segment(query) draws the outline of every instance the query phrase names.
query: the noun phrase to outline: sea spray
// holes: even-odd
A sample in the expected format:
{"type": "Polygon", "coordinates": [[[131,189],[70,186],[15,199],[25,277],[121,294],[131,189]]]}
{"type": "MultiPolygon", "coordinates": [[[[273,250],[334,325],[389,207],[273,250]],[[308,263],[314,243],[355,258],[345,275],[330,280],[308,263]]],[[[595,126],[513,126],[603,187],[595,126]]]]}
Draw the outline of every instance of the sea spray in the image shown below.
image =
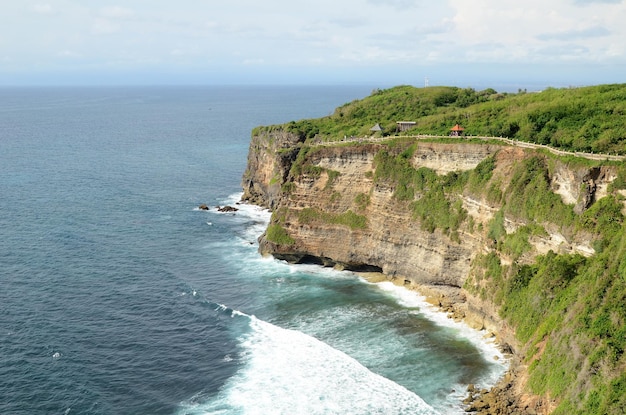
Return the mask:
{"type": "MultiPolygon", "coordinates": [[[[182,405],[180,414],[196,414],[217,413],[258,415],[265,414],[396,414],[429,415],[437,413],[418,396],[394,382],[370,371],[354,359],[318,340],[301,332],[281,328],[249,315],[250,332],[241,336],[241,369],[228,382],[217,396],[205,403],[187,402],[182,405]]],[[[246,316],[242,313],[232,311],[233,317],[246,316]]]]}
{"type": "MultiPolygon", "coordinates": [[[[241,210],[232,216],[225,216],[224,220],[237,221],[249,228],[241,233],[240,244],[247,254],[236,256],[241,272],[249,274],[249,284],[257,284],[256,292],[264,292],[263,303],[257,305],[255,313],[276,326],[316,338],[327,346],[356,360],[371,372],[381,376],[424,399],[439,411],[446,414],[463,413],[461,401],[468,383],[476,383],[486,387],[494,383],[506,369],[506,361],[493,343],[483,338],[484,334],[447,318],[445,314],[437,311],[415,292],[387,283],[371,284],[352,273],[311,265],[295,265],[259,256],[255,247],[246,242],[262,232],[270,213],[251,205],[240,205],[241,210]]],[[[251,381],[240,373],[229,382],[229,390],[237,390],[240,397],[243,392],[236,387],[237,382],[251,381]]],[[[220,399],[211,401],[212,405],[225,402],[228,398],[221,392],[220,399]]],[[[240,344],[250,345],[250,338],[239,337],[240,344]]],[[[297,367],[291,361],[289,367],[297,367]]],[[[284,387],[274,384],[275,389],[284,387]]]]}

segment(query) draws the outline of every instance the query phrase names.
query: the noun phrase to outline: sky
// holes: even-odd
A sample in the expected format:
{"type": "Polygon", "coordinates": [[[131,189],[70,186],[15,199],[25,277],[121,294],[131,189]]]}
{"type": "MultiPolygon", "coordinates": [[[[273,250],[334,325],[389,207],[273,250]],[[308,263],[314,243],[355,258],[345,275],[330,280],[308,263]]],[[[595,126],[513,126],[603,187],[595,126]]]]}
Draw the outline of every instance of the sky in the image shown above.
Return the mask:
{"type": "Polygon", "coordinates": [[[505,89],[575,86],[626,82],[626,0],[241,0],[0,0],[0,86],[37,85],[260,84],[367,84],[383,86],[406,84],[418,86],[437,85],[483,88],[500,86],[505,89]]]}

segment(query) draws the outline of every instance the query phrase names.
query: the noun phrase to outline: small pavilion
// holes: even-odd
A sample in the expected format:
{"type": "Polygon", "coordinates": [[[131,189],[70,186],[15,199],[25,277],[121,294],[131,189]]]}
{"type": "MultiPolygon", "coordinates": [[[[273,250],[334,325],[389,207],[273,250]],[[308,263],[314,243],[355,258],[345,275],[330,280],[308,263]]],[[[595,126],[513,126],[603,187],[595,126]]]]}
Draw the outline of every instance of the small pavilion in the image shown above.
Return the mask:
{"type": "Polygon", "coordinates": [[[454,125],[450,130],[450,136],[457,137],[461,136],[463,134],[464,128],[462,127],[458,124],[454,125]]]}
{"type": "Polygon", "coordinates": [[[371,129],[370,127],[370,131],[374,133],[381,132],[382,134],[383,128],[378,124],[380,123],[376,123],[371,129]]]}
{"type": "Polygon", "coordinates": [[[397,121],[397,131],[400,132],[406,131],[416,126],[416,122],[412,121],[397,121]]]}

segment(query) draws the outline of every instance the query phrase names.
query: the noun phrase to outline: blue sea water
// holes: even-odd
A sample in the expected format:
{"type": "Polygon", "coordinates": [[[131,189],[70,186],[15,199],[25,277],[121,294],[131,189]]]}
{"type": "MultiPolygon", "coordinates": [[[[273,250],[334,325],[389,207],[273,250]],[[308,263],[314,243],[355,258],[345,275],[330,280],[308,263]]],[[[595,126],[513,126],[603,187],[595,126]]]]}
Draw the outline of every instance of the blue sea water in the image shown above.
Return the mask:
{"type": "Polygon", "coordinates": [[[258,256],[256,239],[263,231],[270,214],[257,207],[241,205],[239,212],[227,214],[196,209],[203,202],[211,206],[237,203],[252,127],[327,115],[338,105],[368,95],[372,88],[363,86],[339,87],[204,87],[0,88],[0,414],[404,414],[463,413],[460,403],[467,383],[489,386],[505,371],[506,363],[495,347],[476,333],[429,308],[417,295],[388,284],[371,284],[354,275],[312,266],[294,266],[258,256]]]}

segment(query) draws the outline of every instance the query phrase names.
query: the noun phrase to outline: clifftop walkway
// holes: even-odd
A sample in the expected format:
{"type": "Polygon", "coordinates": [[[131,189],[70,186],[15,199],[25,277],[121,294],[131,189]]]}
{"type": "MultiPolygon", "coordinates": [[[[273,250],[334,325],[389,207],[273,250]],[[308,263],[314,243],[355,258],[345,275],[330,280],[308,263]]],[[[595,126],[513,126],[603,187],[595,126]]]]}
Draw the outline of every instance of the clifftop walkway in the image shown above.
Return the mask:
{"type": "MultiPolygon", "coordinates": [[[[626,161],[626,155],[614,155],[597,153],[571,152],[557,149],[546,145],[538,144],[515,140],[503,137],[470,136],[456,137],[457,138],[479,139],[485,141],[496,140],[504,142],[508,144],[523,148],[536,149],[544,149],[556,155],[567,156],[569,155],[597,161],[626,161]]],[[[341,140],[325,142],[320,141],[316,143],[319,145],[331,146],[346,143],[380,143],[398,138],[412,138],[417,140],[424,139],[431,139],[450,138],[449,136],[427,135],[406,135],[404,136],[374,137],[347,137],[341,140]]]]}

